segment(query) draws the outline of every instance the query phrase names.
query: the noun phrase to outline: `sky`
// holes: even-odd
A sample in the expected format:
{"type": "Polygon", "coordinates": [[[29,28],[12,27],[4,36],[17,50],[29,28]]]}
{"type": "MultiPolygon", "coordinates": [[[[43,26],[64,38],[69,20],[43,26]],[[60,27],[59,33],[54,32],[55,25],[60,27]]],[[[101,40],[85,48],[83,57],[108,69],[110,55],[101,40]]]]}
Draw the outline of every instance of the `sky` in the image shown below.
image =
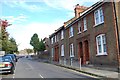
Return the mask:
{"type": "Polygon", "coordinates": [[[16,41],[18,45],[18,49],[21,50],[25,49],[26,48],[34,48],[29,44],[30,42],[30,40],[34,33],[37,33],[39,37],[39,39],[44,39],[42,38],[48,37],[57,29],[63,25],[63,23],[70,19],[74,17],[74,9],[76,4],[78,4],[82,6],[86,6],[88,7],[92,5],[99,0],[6,0],[2,1],[2,0],[0,2],[0,19],[5,20],[5,19],[8,20],[9,23],[13,25],[7,27],[7,30],[10,35],[8,36],[15,38],[16,41]]]}

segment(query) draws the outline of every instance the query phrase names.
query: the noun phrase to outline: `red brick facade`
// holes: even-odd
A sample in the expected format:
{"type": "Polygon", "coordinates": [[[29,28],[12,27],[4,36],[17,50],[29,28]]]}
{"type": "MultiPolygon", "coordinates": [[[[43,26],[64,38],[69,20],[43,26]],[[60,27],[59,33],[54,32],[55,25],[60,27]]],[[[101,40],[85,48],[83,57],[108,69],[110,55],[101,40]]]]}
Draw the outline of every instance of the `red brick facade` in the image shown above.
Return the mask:
{"type": "MultiPolygon", "coordinates": [[[[120,14],[118,14],[120,10],[118,12],[119,5],[120,7],[120,1],[119,3],[115,3],[117,5],[114,8],[113,4],[115,4],[112,2],[97,2],[97,3],[86,9],[84,13],[83,11],[80,16],[72,21],[67,23],[67,25],[63,26],[50,36],[50,41],[56,35],[60,36],[62,29],[64,32],[64,39],[61,40],[59,36],[59,41],[55,42],[52,45],[51,43],[50,49],[54,48],[54,52],[50,54],[54,54],[55,61],[59,61],[62,64],[73,65],[71,66],[79,64],[80,58],[83,65],[91,64],[94,65],[110,65],[114,66],[118,65],[118,60],[119,46],[117,28],[115,27],[120,27],[120,14]],[[104,21],[96,25],[97,19],[98,18],[94,15],[99,13],[100,15],[99,19],[103,20],[104,21]],[[62,51],[61,50],[61,45],[64,44],[64,56],[61,56],[62,51]],[[116,9],[116,15],[118,22],[117,21],[118,26],[116,26],[115,16],[114,9],[116,9]],[[73,35],[71,38],[70,35],[70,27],[73,27],[73,35]],[[78,33],[79,29],[78,31],[79,22],[81,25],[81,33],[78,33]],[[70,44],[73,44],[73,50],[71,49],[70,48],[70,44]],[[69,56],[71,55],[71,52],[73,52],[73,56],[69,56]],[[87,28],[85,31],[85,26],[87,26],[87,28]],[[85,22],[84,18],[85,20],[86,18],[86,24],[85,22]],[[58,45],[57,46],[57,47],[54,46],[58,45]],[[95,20],[96,18],[96,22],[95,20]]],[[[118,32],[120,30],[119,28],[118,32]]]]}

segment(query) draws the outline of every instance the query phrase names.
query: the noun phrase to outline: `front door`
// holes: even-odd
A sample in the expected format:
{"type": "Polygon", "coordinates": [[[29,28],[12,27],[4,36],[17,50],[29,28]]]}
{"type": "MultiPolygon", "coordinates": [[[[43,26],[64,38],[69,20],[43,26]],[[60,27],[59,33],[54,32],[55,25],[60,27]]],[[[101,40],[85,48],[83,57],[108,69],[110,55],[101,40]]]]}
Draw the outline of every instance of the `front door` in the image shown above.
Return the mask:
{"type": "Polygon", "coordinates": [[[84,40],[85,48],[85,59],[87,65],[89,61],[89,45],[87,39],[85,42],[84,40]]]}
{"type": "Polygon", "coordinates": [[[55,50],[54,61],[57,61],[58,63],[59,59],[59,47],[57,46],[56,45],[55,50]]]}
{"type": "Polygon", "coordinates": [[[79,61],[81,58],[81,64],[83,64],[83,46],[81,41],[79,44],[79,53],[78,51],[79,61]]]}

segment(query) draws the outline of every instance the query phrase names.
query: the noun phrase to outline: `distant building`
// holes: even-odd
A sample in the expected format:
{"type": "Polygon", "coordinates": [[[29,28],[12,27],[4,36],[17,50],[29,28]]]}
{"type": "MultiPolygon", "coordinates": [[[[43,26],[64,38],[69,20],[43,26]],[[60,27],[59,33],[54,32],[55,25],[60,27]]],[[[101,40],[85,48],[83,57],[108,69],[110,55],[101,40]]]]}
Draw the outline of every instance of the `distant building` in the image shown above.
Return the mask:
{"type": "Polygon", "coordinates": [[[44,44],[45,42],[45,47],[48,52],[50,48],[49,49],[50,43],[50,42],[49,38],[45,37],[43,40],[44,44]]]}

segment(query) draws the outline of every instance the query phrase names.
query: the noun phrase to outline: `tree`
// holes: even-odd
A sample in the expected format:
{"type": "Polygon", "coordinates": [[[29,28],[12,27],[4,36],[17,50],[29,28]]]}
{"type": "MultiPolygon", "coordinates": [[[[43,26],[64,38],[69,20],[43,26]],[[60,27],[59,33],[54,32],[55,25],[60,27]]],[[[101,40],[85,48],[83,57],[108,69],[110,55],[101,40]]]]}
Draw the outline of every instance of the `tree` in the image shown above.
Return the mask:
{"type": "Polygon", "coordinates": [[[11,53],[18,52],[18,47],[14,38],[9,38],[9,35],[7,31],[6,32],[6,27],[10,26],[11,24],[8,23],[7,20],[0,20],[0,31],[1,29],[0,36],[0,50],[5,51],[7,53],[11,53]]]}
{"type": "Polygon", "coordinates": [[[35,34],[37,33],[33,34],[33,36],[32,36],[30,41],[30,45],[32,45],[35,53],[39,51],[39,39],[37,34],[35,34]]]}
{"type": "Polygon", "coordinates": [[[44,51],[45,49],[45,45],[42,39],[41,40],[39,43],[39,51],[44,51]]]}
{"type": "Polygon", "coordinates": [[[0,43],[2,44],[0,48],[4,51],[7,51],[8,47],[7,43],[8,45],[8,39],[9,35],[7,31],[6,32],[6,27],[10,26],[7,21],[8,20],[0,20],[1,24],[0,22],[1,27],[0,25],[1,29],[0,38],[0,43]]]}
{"type": "Polygon", "coordinates": [[[18,44],[17,46],[16,42],[14,38],[10,38],[10,41],[9,39],[7,46],[8,44],[8,52],[11,53],[18,52],[18,44]]]}
{"type": "Polygon", "coordinates": [[[33,53],[33,49],[26,49],[26,50],[28,54],[33,53]]]}

